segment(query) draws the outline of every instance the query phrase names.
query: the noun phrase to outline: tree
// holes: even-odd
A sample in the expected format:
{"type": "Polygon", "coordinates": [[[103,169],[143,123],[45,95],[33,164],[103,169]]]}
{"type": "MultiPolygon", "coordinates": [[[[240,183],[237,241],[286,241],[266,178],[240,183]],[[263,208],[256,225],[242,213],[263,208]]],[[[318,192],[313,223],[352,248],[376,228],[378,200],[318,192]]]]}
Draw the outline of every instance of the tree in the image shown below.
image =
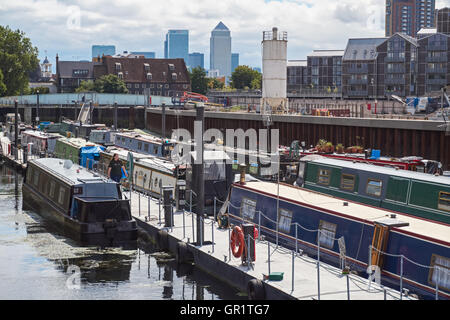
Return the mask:
{"type": "Polygon", "coordinates": [[[124,81],[117,76],[113,74],[109,74],[101,77],[95,80],[95,91],[103,93],[128,93],[128,90],[124,81]]]}
{"type": "Polygon", "coordinates": [[[94,81],[90,80],[86,80],[88,81],[81,81],[80,86],[74,91],[77,93],[83,92],[96,91],[95,89],[95,85],[94,81]]]}
{"type": "Polygon", "coordinates": [[[254,70],[249,67],[244,65],[245,66],[238,66],[232,74],[231,77],[232,87],[238,89],[244,89],[245,87],[257,89],[261,87],[261,85],[257,83],[262,81],[259,80],[260,75],[261,75],[258,71],[254,70]],[[252,82],[255,80],[254,84],[252,82]]]}
{"type": "Polygon", "coordinates": [[[208,88],[211,89],[223,89],[225,85],[224,83],[215,78],[208,78],[208,88]]]}
{"type": "Polygon", "coordinates": [[[0,69],[0,97],[4,95],[7,89],[6,86],[3,81],[4,79],[2,71],[0,69]]]}
{"type": "Polygon", "coordinates": [[[39,63],[37,56],[38,54],[38,49],[32,46],[30,39],[25,36],[24,32],[19,30],[13,31],[7,26],[6,27],[0,26],[0,69],[2,72],[4,78],[3,83],[6,87],[5,95],[10,96],[17,95],[25,91],[28,87],[29,78],[29,73],[33,71],[38,67],[39,63]]]}
{"type": "Polygon", "coordinates": [[[208,87],[208,80],[206,76],[206,72],[203,68],[199,67],[197,67],[192,69],[192,72],[190,72],[191,88],[192,92],[198,93],[201,94],[206,94],[208,87]]]}
{"type": "Polygon", "coordinates": [[[85,92],[94,91],[100,93],[128,93],[128,90],[124,81],[117,76],[112,74],[108,74],[110,75],[105,75],[95,80],[95,82],[91,80],[81,82],[79,87],[74,91],[78,93],[85,92]]]}
{"type": "Polygon", "coordinates": [[[251,82],[251,88],[255,90],[263,88],[262,87],[262,74],[260,72],[256,71],[255,72],[254,77],[252,81],[251,82]]]}

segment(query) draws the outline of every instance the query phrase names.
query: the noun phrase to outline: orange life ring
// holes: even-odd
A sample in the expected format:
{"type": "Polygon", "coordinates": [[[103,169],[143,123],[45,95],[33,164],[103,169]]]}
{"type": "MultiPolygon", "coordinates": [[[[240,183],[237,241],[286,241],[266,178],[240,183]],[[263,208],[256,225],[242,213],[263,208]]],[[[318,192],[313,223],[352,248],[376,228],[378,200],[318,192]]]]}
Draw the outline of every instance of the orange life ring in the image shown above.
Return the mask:
{"type": "Polygon", "coordinates": [[[234,257],[238,258],[242,255],[244,248],[244,234],[242,230],[239,226],[235,226],[232,231],[230,243],[231,250],[234,257]]]}

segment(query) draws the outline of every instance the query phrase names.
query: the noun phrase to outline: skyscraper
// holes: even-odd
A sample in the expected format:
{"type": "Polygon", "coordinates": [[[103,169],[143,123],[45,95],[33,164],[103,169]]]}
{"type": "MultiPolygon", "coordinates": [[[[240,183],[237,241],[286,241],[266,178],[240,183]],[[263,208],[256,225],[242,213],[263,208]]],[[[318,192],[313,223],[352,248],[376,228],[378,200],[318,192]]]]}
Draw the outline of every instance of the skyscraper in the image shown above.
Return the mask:
{"type": "Polygon", "coordinates": [[[92,45],[92,58],[97,58],[98,56],[102,57],[104,55],[108,55],[112,56],[115,55],[116,51],[114,50],[116,50],[114,45],[92,45]]]}
{"type": "Polygon", "coordinates": [[[219,76],[224,76],[228,79],[231,75],[231,39],[230,30],[221,22],[212,30],[210,40],[210,70],[219,70],[219,76]]]}
{"type": "Polygon", "coordinates": [[[414,37],[416,36],[418,31],[423,28],[430,28],[435,26],[435,0],[386,0],[386,9],[385,32],[386,36],[388,37],[398,32],[401,32],[414,37]]]}
{"type": "Polygon", "coordinates": [[[450,7],[448,7],[437,10],[436,16],[437,22],[436,21],[437,32],[442,33],[449,35],[450,35],[450,7]]]}
{"type": "Polygon", "coordinates": [[[192,69],[198,67],[204,68],[204,55],[203,53],[195,52],[189,54],[189,60],[188,65],[190,69],[192,69]]]}
{"type": "Polygon", "coordinates": [[[164,57],[167,59],[179,58],[183,58],[186,65],[188,65],[189,51],[189,30],[169,30],[166,35],[166,39],[164,43],[164,57]]]}
{"type": "Polygon", "coordinates": [[[239,65],[239,53],[232,53],[231,62],[231,72],[235,72],[234,71],[239,65]]]}

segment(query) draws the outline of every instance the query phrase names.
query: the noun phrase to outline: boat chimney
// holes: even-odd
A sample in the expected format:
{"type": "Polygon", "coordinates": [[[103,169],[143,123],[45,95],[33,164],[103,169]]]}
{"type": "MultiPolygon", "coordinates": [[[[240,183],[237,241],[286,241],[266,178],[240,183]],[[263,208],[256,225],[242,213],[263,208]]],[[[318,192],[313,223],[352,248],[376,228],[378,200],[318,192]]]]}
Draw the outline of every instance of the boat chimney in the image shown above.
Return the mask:
{"type": "Polygon", "coordinates": [[[245,164],[240,164],[239,169],[240,167],[240,184],[244,185],[245,183],[246,166],[245,164]]]}

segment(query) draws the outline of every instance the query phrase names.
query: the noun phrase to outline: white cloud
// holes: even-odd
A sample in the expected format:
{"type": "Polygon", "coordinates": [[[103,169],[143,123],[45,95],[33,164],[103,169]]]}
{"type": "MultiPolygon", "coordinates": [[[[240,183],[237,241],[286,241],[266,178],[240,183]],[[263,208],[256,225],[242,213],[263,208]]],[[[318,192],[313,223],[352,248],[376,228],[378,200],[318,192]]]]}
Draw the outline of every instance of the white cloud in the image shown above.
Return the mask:
{"type": "MultiPolygon", "coordinates": [[[[158,57],[162,57],[164,36],[168,29],[184,28],[190,30],[190,52],[198,51],[205,53],[205,66],[209,67],[209,39],[211,30],[222,20],[230,29],[232,34],[232,52],[240,52],[240,63],[255,66],[261,66],[261,39],[263,30],[269,30],[274,26],[288,33],[288,59],[303,59],[312,49],[344,49],[348,38],[380,36],[384,36],[384,1],[374,0],[293,0],[275,1],[253,0],[223,0],[219,1],[203,0],[188,1],[184,0],[39,0],[22,0],[18,1],[0,0],[0,24],[23,30],[40,50],[40,56],[44,56],[44,50],[48,50],[49,56],[53,59],[57,52],[64,59],[90,59],[92,44],[115,44],[117,50],[155,51],[158,57]],[[78,6],[80,10],[80,30],[67,28],[71,6],[78,6]]],[[[448,5],[450,0],[437,0],[436,8],[448,5]]]]}

